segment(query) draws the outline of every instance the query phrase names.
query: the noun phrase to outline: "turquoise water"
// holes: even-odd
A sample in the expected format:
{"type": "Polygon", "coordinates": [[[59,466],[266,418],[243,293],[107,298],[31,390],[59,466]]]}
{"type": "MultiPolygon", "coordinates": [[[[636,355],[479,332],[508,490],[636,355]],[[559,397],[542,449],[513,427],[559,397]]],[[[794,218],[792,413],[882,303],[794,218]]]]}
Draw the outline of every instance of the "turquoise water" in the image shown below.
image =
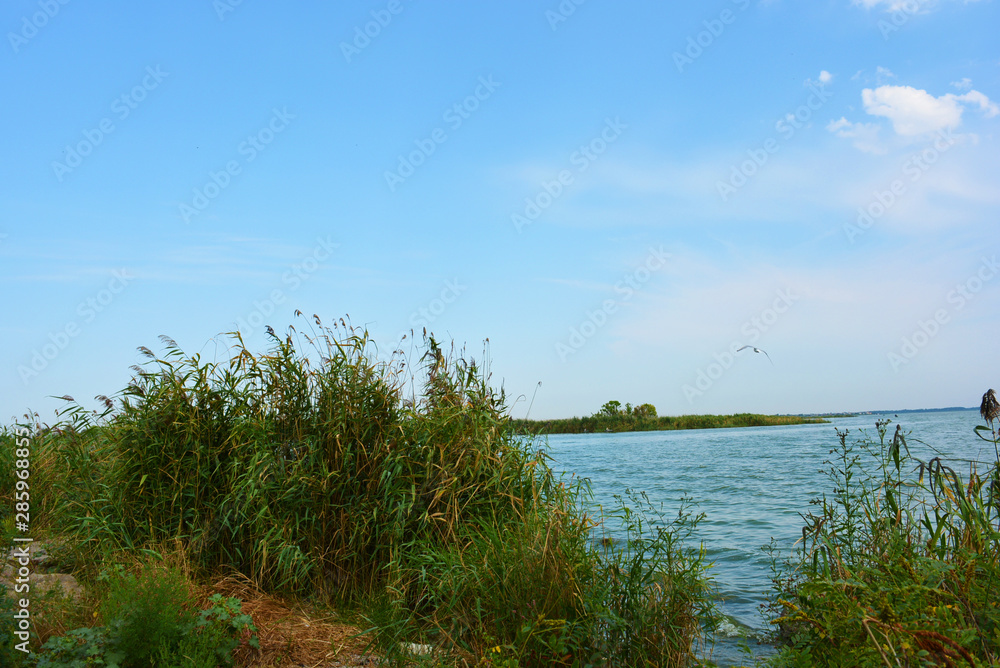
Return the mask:
{"type": "MultiPolygon", "coordinates": [[[[978,438],[972,429],[982,422],[977,410],[931,413],[883,414],[834,419],[826,424],[724,429],[549,436],[547,442],[552,469],[590,479],[595,504],[611,510],[616,506],[613,496],[626,490],[645,491],[653,503],[662,503],[667,517],[675,515],[682,497],[694,498],[696,512],[705,513],[696,535],[703,542],[719,594],[721,609],[730,621],[716,639],[712,660],[722,665],[740,665],[736,636],[746,635],[755,654],[768,654],[772,649],[754,640],[766,627],[759,610],[770,587],[768,556],[760,549],[773,538],[787,551],[801,535],[801,514],[810,512],[810,500],[832,493],[832,482],[821,472],[838,440],[834,429],[849,430],[849,442],[859,436],[861,428],[876,440],[875,419],[890,419],[887,438],[891,438],[897,423],[901,425],[912,455],[925,461],[935,456],[989,462],[995,459],[993,445],[978,438]]],[[[612,537],[623,537],[623,531],[610,526],[612,537]]],[[[956,472],[967,473],[969,465],[955,465],[956,472]]]]}

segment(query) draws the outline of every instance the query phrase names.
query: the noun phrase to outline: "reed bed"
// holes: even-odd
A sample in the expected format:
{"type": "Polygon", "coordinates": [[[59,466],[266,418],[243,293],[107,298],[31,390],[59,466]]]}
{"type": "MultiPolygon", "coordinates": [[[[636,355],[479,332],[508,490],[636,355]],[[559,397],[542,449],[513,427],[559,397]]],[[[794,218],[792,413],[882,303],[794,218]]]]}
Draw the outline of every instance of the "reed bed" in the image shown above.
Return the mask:
{"type": "MultiPolygon", "coordinates": [[[[148,362],[138,368],[130,385],[95,415],[71,402],[58,426],[31,424],[37,525],[70,538],[84,575],[123,552],[133,554],[179,543],[197,578],[240,577],[264,596],[362,610],[364,637],[383,662],[452,665],[543,666],[690,665],[712,610],[702,554],[683,540],[697,520],[688,516],[666,523],[634,521],[643,514],[622,507],[633,518],[629,544],[607,548],[593,538],[600,522],[583,511],[589,490],[581,481],[556,479],[536,445],[515,433],[502,391],[492,388],[489,371],[426,336],[422,357],[412,366],[397,352],[382,360],[368,334],[341,320],[328,328],[315,316],[306,329],[282,337],[269,330],[272,345],[266,353],[253,353],[234,332],[228,360],[210,362],[184,352],[165,336],[162,355],[140,347],[148,362]],[[418,659],[405,650],[412,643],[434,646],[430,655],[418,659]]],[[[10,499],[6,480],[0,480],[4,505],[10,499]]],[[[12,433],[3,435],[6,454],[12,433]]]]}

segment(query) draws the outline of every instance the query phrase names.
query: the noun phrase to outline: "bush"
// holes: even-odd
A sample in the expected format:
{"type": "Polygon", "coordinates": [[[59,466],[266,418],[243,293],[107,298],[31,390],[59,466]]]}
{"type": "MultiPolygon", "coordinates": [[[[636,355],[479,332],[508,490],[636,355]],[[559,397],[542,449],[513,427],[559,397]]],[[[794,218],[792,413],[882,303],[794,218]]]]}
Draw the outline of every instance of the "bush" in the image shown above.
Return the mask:
{"type": "Polygon", "coordinates": [[[183,573],[174,568],[147,568],[137,574],[117,572],[108,578],[104,598],[99,607],[99,615],[109,628],[113,628],[117,647],[127,659],[126,665],[147,665],[162,647],[176,645],[194,622],[196,614],[192,611],[193,597],[183,573]]]}
{"type": "Polygon", "coordinates": [[[51,637],[42,647],[42,652],[31,656],[34,665],[40,668],[100,665],[118,668],[135,668],[153,665],[171,666],[210,667],[232,665],[232,655],[245,631],[250,631],[250,645],[257,647],[256,630],[250,617],[241,613],[239,600],[213,595],[209,600],[211,608],[198,612],[194,607],[194,597],[182,572],[172,568],[148,567],[133,575],[119,567],[101,577],[103,588],[99,611],[103,626],[75,629],[62,636],[51,637]]]}

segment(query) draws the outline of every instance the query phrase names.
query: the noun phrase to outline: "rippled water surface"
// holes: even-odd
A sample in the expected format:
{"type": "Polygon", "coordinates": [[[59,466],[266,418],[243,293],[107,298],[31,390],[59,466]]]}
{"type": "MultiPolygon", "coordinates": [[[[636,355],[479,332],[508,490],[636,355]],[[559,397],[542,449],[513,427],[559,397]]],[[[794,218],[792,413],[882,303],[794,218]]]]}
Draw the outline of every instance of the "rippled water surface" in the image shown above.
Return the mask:
{"type": "MultiPolygon", "coordinates": [[[[832,492],[832,482],[821,472],[837,440],[835,429],[849,429],[851,441],[863,430],[876,439],[875,419],[892,419],[887,438],[891,438],[896,423],[901,424],[913,455],[926,461],[937,454],[932,447],[946,457],[994,461],[993,446],[973,435],[973,428],[982,422],[976,410],[946,412],[872,415],[834,419],[831,423],[777,427],[548,436],[548,452],[553,470],[590,478],[595,503],[613,510],[615,494],[623,494],[626,488],[645,492],[670,515],[675,515],[682,496],[692,497],[705,518],[698,526],[698,536],[705,547],[725,615],[752,637],[765,627],[758,606],[763,603],[770,585],[768,560],[761,547],[773,538],[787,550],[801,534],[801,514],[810,511],[810,500],[832,492]]],[[[737,665],[740,660],[734,639],[719,638],[712,658],[721,665],[737,665]]],[[[770,648],[754,646],[756,653],[767,653],[770,648]]]]}

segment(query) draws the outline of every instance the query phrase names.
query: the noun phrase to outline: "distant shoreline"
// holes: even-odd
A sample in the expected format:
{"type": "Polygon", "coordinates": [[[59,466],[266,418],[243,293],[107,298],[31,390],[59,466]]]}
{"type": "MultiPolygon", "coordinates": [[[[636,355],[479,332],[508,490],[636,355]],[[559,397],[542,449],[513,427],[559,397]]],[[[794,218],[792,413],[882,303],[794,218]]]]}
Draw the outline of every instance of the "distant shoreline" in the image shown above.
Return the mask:
{"type": "Polygon", "coordinates": [[[777,426],[828,423],[830,420],[815,416],[766,415],[744,413],[729,415],[697,415],[649,417],[638,418],[634,416],[622,415],[614,416],[596,415],[588,417],[546,420],[529,420],[519,419],[511,420],[517,433],[540,435],[574,433],[611,433],[649,431],[777,426]]]}

